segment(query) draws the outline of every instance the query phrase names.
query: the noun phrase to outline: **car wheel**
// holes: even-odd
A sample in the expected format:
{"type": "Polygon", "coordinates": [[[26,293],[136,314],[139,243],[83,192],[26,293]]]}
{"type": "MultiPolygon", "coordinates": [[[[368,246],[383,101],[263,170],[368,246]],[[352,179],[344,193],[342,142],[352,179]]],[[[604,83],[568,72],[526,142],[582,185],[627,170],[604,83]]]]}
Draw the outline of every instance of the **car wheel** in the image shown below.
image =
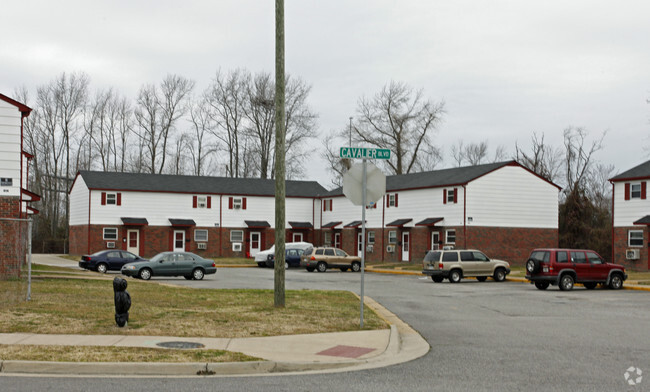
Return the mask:
{"type": "Polygon", "coordinates": [[[438,283],[442,282],[444,279],[443,277],[439,276],[431,276],[431,280],[432,278],[433,282],[438,283]]]}
{"type": "Polygon", "coordinates": [[[103,263],[99,263],[97,267],[97,272],[102,273],[102,274],[106,273],[108,268],[107,269],[107,264],[103,263]]]}
{"type": "Polygon", "coordinates": [[[204,272],[202,269],[198,268],[195,268],[192,273],[193,279],[198,280],[202,280],[204,276],[204,272]]]}
{"type": "Polygon", "coordinates": [[[359,272],[361,269],[361,264],[358,262],[353,262],[351,266],[353,272],[359,272]]]}
{"type": "Polygon", "coordinates": [[[535,282],[535,287],[540,290],[546,290],[549,286],[550,284],[547,282],[535,282]]]}
{"type": "Polygon", "coordinates": [[[257,263],[258,267],[262,268],[266,268],[266,262],[259,262],[257,263]]]}
{"type": "Polygon", "coordinates": [[[496,268],[498,269],[494,272],[493,279],[497,282],[502,282],[504,281],[506,277],[506,273],[505,269],[501,268],[496,268]]]}
{"type": "Polygon", "coordinates": [[[461,277],[461,272],[458,270],[452,270],[450,273],[449,277],[449,281],[452,283],[457,283],[461,281],[462,275],[461,277]]]}
{"type": "Polygon", "coordinates": [[[152,275],[152,271],[151,270],[147,268],[144,268],[139,271],[138,275],[141,279],[145,280],[149,280],[150,279],[152,275]]]}
{"type": "Polygon", "coordinates": [[[585,288],[591,290],[596,288],[597,284],[598,283],[592,282],[588,282],[583,284],[585,288]]]}
{"type": "Polygon", "coordinates": [[[526,269],[529,274],[531,274],[535,273],[539,271],[539,266],[540,266],[538,261],[533,259],[529,259],[526,263],[526,269]]]}
{"type": "Polygon", "coordinates": [[[313,272],[314,270],[314,268],[308,267],[306,267],[306,270],[309,272],[313,272]]]}
{"type": "Polygon", "coordinates": [[[192,280],[193,278],[190,274],[189,276],[187,275],[183,277],[187,280],[192,280]]]}
{"type": "Polygon", "coordinates": [[[621,289],[623,285],[623,280],[620,274],[613,274],[611,278],[609,285],[609,288],[614,290],[621,289]]]}
{"type": "Polygon", "coordinates": [[[326,263],[321,261],[322,262],[318,262],[317,267],[318,272],[326,272],[327,268],[327,264],[326,263]]]}
{"type": "Polygon", "coordinates": [[[564,274],[560,279],[559,288],[563,291],[571,291],[574,285],[574,280],[572,276],[568,274],[564,274]]]}
{"type": "Polygon", "coordinates": [[[487,277],[481,276],[480,277],[476,277],[476,278],[479,282],[483,282],[486,281],[487,277]]]}

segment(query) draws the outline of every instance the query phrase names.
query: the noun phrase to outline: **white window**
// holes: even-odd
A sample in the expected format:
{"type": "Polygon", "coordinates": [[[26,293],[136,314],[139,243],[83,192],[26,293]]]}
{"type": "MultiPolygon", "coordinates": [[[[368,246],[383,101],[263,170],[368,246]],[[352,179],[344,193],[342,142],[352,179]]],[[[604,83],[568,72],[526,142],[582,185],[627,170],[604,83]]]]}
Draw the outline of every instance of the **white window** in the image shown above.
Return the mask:
{"type": "Polygon", "coordinates": [[[397,195],[396,197],[397,194],[389,194],[388,197],[388,206],[391,207],[395,207],[397,203],[396,199],[397,195]]]}
{"type": "Polygon", "coordinates": [[[637,198],[641,198],[641,184],[639,183],[634,183],[630,185],[630,198],[634,199],[637,198]]]}
{"type": "Polygon", "coordinates": [[[448,189],[447,192],[447,202],[450,203],[454,203],[455,197],[455,189],[448,189]]]}
{"type": "Polygon", "coordinates": [[[323,239],[324,245],[331,245],[331,233],[329,231],[325,231],[324,233],[324,237],[323,239]]]}
{"type": "Polygon", "coordinates": [[[200,208],[207,208],[207,197],[205,196],[198,196],[197,199],[197,207],[200,208]]]}
{"type": "Polygon", "coordinates": [[[243,242],[244,235],[243,230],[231,230],[230,233],[230,241],[233,242],[243,242]]]}
{"type": "Polygon", "coordinates": [[[455,244],[456,240],[456,231],[454,230],[447,230],[446,233],[446,243],[449,244],[455,244]]]}
{"type": "Polygon", "coordinates": [[[395,231],[389,231],[388,234],[388,241],[390,244],[394,244],[397,243],[397,232],[395,231]]]}
{"type": "Polygon", "coordinates": [[[368,244],[374,244],[375,242],[375,232],[373,231],[369,231],[367,235],[368,235],[368,244]]]}
{"type": "Polygon", "coordinates": [[[233,208],[236,209],[241,209],[242,207],[242,198],[233,198],[233,208]]]}
{"type": "Polygon", "coordinates": [[[199,229],[201,230],[195,230],[194,233],[194,240],[197,242],[203,242],[208,241],[208,231],[203,229],[199,229]]]}
{"type": "Polygon", "coordinates": [[[118,236],[117,228],[104,228],[103,231],[103,239],[106,240],[117,240],[118,236]]]}
{"type": "Polygon", "coordinates": [[[117,203],[117,194],[115,193],[106,193],[106,205],[116,205],[117,203]]]}
{"type": "Polygon", "coordinates": [[[628,232],[628,246],[633,247],[642,247],[644,242],[643,235],[643,231],[641,230],[631,230],[629,231],[628,232]]]}

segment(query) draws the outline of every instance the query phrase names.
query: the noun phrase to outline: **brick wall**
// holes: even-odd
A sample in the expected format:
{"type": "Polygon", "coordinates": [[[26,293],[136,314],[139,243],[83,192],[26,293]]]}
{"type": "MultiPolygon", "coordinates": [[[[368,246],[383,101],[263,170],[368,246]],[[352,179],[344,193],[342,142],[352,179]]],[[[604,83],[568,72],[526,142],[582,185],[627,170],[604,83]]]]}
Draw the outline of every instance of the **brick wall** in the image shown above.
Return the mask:
{"type": "MultiPolygon", "coordinates": [[[[558,247],[558,231],[555,229],[521,228],[481,227],[472,226],[467,226],[467,248],[478,249],[486,253],[489,257],[506,260],[513,265],[523,266],[533,248],[558,247]]],[[[464,243],[457,240],[458,248],[464,243]]]]}
{"type": "MultiPolygon", "coordinates": [[[[636,271],[650,271],[650,263],[648,250],[648,246],[636,247],[628,247],[628,230],[643,230],[643,244],[650,244],[650,239],[647,226],[633,226],[631,227],[614,227],[613,259],[612,262],[623,265],[626,267],[636,271]],[[626,251],[629,249],[640,249],[640,256],[638,260],[628,260],[626,257],[626,251]]],[[[612,255],[601,255],[607,259],[612,258],[612,255]]]]}
{"type": "Polygon", "coordinates": [[[2,220],[2,218],[15,219],[19,218],[19,208],[20,202],[18,197],[0,197],[0,279],[21,278],[21,269],[26,260],[28,235],[27,231],[28,223],[14,220],[2,220]]]}

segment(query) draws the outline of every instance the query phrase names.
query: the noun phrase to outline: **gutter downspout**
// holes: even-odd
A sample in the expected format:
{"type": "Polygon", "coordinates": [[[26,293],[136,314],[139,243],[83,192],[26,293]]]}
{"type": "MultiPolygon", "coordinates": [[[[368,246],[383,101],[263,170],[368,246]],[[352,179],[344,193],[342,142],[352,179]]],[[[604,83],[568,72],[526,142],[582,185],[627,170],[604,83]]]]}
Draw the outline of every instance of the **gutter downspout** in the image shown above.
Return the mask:
{"type": "Polygon", "coordinates": [[[468,248],[467,243],[468,234],[467,229],[467,222],[466,205],[467,199],[466,195],[467,191],[466,185],[462,185],[463,191],[463,201],[464,207],[463,205],[464,211],[463,217],[464,237],[464,248],[466,249],[468,248]]]}
{"type": "Polygon", "coordinates": [[[614,194],[615,186],[614,184],[611,180],[610,182],[612,186],[612,213],[611,222],[612,220],[611,227],[611,243],[612,247],[611,256],[611,261],[612,263],[616,263],[615,254],[615,239],[614,218],[614,206],[615,192],[614,194]]]}
{"type": "Polygon", "coordinates": [[[219,251],[218,253],[219,257],[222,257],[222,229],[222,214],[223,204],[222,202],[223,194],[220,195],[219,214],[219,251]]]}

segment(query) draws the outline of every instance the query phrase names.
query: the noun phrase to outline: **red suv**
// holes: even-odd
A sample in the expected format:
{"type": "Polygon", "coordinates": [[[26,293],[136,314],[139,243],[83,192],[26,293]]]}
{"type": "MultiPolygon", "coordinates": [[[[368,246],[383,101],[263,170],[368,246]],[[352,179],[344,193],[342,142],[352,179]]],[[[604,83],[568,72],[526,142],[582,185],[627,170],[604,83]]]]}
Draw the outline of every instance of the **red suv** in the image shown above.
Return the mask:
{"type": "Polygon", "coordinates": [[[624,267],[620,265],[607,263],[597,252],[591,250],[569,249],[535,249],[531,253],[526,264],[526,279],[530,280],[538,289],[543,290],[547,289],[549,285],[558,285],[560,289],[564,291],[571,290],[575,283],[581,283],[588,289],[593,289],[600,283],[608,286],[612,289],[620,289],[627,278],[624,267]]]}

